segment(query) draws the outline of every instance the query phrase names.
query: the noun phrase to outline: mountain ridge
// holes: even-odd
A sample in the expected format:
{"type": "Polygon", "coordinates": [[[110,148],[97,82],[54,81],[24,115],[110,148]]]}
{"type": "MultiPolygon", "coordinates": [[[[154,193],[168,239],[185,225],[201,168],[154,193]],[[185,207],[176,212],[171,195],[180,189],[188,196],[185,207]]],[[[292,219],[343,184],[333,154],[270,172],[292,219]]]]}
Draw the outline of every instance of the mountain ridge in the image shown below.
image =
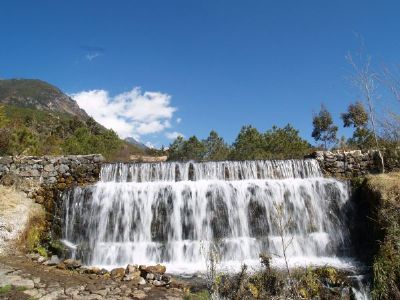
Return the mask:
{"type": "Polygon", "coordinates": [[[88,119],[89,115],[82,109],[78,105],[75,100],[68,96],[55,86],[41,80],[35,79],[0,79],[0,104],[11,105],[24,108],[28,108],[51,112],[64,113],[78,118],[82,120],[88,119]]]}

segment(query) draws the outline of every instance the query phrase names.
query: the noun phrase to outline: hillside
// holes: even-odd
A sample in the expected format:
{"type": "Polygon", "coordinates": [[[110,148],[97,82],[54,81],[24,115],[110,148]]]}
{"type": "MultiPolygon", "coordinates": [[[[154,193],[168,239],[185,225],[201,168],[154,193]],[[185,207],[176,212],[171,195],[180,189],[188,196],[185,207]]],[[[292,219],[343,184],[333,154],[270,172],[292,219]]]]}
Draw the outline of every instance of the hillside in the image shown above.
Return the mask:
{"type": "Polygon", "coordinates": [[[5,104],[19,107],[28,108],[51,112],[64,113],[72,116],[76,116],[82,119],[86,119],[89,117],[85,111],[79,107],[77,103],[71,98],[66,95],[56,87],[43,81],[34,79],[11,79],[9,80],[0,80],[0,104],[5,104]]]}
{"type": "Polygon", "coordinates": [[[114,131],[106,129],[87,114],[78,104],[59,89],[43,81],[30,79],[11,79],[9,80],[0,80],[0,155],[47,155],[80,154],[101,153],[109,160],[128,160],[131,155],[143,154],[144,150],[137,146],[128,143],[120,139],[114,131]]]}

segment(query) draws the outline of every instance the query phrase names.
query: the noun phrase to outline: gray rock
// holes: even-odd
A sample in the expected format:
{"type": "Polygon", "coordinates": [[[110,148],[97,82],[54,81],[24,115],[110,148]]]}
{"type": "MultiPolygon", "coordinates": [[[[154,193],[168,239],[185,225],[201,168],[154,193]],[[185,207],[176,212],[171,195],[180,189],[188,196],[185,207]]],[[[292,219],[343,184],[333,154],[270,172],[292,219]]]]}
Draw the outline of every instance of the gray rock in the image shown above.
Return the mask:
{"type": "Polygon", "coordinates": [[[46,263],[47,265],[52,266],[56,265],[60,263],[60,260],[57,255],[53,255],[46,263]]]}
{"type": "Polygon", "coordinates": [[[81,267],[81,262],[80,260],[68,259],[63,261],[64,265],[69,269],[75,269],[81,267]]]}
{"type": "Polygon", "coordinates": [[[153,285],[158,287],[163,286],[167,285],[166,284],[166,282],[157,280],[154,280],[153,283],[153,285]]]}
{"type": "Polygon", "coordinates": [[[147,283],[146,280],[142,277],[140,277],[138,283],[140,285],[145,285],[147,283]]]}
{"type": "Polygon", "coordinates": [[[149,280],[154,280],[155,276],[153,273],[149,273],[146,275],[146,279],[149,280]]]}
{"type": "Polygon", "coordinates": [[[44,166],[44,170],[48,172],[53,172],[55,169],[53,164],[49,164],[44,166]]]}

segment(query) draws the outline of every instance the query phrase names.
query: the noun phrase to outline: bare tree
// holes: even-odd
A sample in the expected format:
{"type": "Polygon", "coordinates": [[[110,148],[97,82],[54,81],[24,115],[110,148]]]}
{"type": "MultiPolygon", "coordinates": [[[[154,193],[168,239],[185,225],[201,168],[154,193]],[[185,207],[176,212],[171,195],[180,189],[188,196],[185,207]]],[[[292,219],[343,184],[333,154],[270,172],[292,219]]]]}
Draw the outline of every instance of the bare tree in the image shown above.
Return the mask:
{"type": "Polygon", "coordinates": [[[381,163],[381,172],[384,173],[384,161],[383,156],[381,152],[377,133],[377,129],[375,117],[374,103],[378,96],[377,93],[377,89],[378,81],[379,77],[377,73],[372,70],[371,65],[371,57],[368,56],[364,61],[362,55],[360,55],[361,63],[356,63],[350,52],[346,57],[347,60],[352,67],[354,72],[352,79],[353,84],[359,89],[362,95],[363,99],[366,104],[368,110],[369,118],[370,123],[376,147],[378,151],[379,156],[381,163]]]}
{"type": "Polygon", "coordinates": [[[295,299],[300,299],[296,284],[293,280],[289,266],[287,252],[288,247],[292,244],[293,240],[293,236],[288,237],[288,230],[292,223],[291,216],[287,221],[285,217],[285,212],[283,203],[278,204],[274,202],[275,214],[273,217],[281,240],[282,254],[284,259],[289,281],[289,286],[293,295],[295,299]]]}

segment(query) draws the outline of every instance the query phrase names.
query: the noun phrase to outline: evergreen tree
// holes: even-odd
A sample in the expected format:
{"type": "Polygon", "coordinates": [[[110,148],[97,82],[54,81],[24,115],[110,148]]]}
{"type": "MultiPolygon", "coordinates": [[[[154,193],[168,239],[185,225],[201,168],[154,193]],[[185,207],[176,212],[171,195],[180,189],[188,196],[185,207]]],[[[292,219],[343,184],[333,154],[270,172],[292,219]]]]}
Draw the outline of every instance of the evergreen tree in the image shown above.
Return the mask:
{"type": "Polygon", "coordinates": [[[299,131],[294,128],[288,123],[285,127],[281,128],[274,126],[264,134],[265,144],[265,149],[268,155],[264,158],[275,159],[284,159],[303,158],[307,154],[311,152],[311,146],[306,140],[302,139],[299,135],[299,131]]]}
{"type": "Polygon", "coordinates": [[[257,159],[264,159],[266,156],[265,146],[264,139],[263,135],[255,128],[249,125],[247,126],[243,126],[240,131],[233,145],[233,148],[231,154],[231,158],[236,160],[257,159]]]}
{"type": "Polygon", "coordinates": [[[313,117],[313,126],[312,137],[317,141],[323,142],[325,150],[327,150],[329,144],[335,143],[337,140],[336,135],[339,128],[335,125],[333,123],[332,117],[328,110],[322,105],[319,113],[313,117]]]}
{"type": "Polygon", "coordinates": [[[230,151],[228,146],[224,141],[222,137],[220,137],[216,131],[212,130],[207,138],[203,142],[203,143],[205,147],[205,151],[204,160],[212,160],[216,161],[221,160],[225,160],[228,158],[229,152],[230,151]]]}
{"type": "Polygon", "coordinates": [[[200,142],[196,136],[192,136],[184,143],[183,148],[183,159],[186,160],[194,160],[199,161],[203,160],[206,149],[203,143],[201,141],[200,142]]]}
{"type": "Polygon", "coordinates": [[[184,159],[183,156],[183,147],[185,143],[185,141],[183,137],[182,136],[178,136],[174,141],[172,144],[170,144],[168,151],[168,160],[173,161],[180,161],[184,159]]]}
{"type": "Polygon", "coordinates": [[[25,127],[20,127],[13,131],[11,136],[9,145],[10,151],[13,155],[39,155],[39,142],[37,138],[30,130],[25,127]]]}

